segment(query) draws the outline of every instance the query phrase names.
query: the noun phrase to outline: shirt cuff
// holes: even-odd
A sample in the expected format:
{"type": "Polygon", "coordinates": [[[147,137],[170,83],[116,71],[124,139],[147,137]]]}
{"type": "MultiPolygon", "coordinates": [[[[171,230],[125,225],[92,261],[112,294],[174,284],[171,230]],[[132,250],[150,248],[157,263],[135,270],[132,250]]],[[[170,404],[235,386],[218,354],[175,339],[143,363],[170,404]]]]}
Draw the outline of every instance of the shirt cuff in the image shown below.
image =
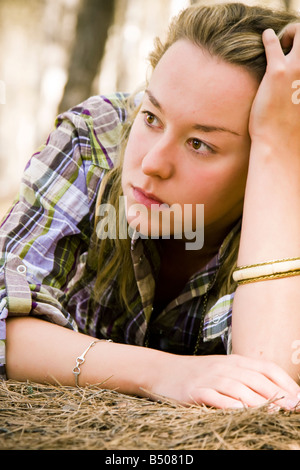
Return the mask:
{"type": "Polygon", "coordinates": [[[4,269],[4,274],[7,297],[7,307],[9,313],[20,315],[28,315],[32,308],[32,300],[30,288],[26,278],[26,272],[27,270],[25,265],[19,257],[14,255],[10,255],[4,269]]]}

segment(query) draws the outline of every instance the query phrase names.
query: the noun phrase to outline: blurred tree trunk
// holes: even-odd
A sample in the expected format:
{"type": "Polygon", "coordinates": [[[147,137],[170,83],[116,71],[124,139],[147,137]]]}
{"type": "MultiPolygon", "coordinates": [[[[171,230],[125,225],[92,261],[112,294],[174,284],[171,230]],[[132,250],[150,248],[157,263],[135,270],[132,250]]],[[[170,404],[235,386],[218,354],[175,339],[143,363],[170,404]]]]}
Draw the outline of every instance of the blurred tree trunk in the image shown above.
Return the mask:
{"type": "Polygon", "coordinates": [[[291,9],[291,2],[292,4],[291,0],[283,0],[283,3],[287,12],[288,11],[291,9]]]}
{"type": "Polygon", "coordinates": [[[92,89],[93,81],[98,72],[98,68],[104,53],[109,28],[113,21],[115,5],[115,0],[82,0],[79,12],[75,39],[71,54],[68,72],[68,78],[59,108],[59,112],[64,111],[84,100],[92,94],[92,89]]]}

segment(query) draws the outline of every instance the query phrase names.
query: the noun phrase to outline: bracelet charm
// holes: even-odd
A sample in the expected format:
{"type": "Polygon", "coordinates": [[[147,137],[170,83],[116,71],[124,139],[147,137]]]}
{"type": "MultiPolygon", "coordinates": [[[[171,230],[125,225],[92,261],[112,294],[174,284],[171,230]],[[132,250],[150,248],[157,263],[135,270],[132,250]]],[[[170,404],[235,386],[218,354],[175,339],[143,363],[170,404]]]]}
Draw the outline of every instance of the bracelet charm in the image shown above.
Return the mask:
{"type": "Polygon", "coordinates": [[[97,343],[103,341],[112,342],[112,340],[108,339],[110,340],[95,340],[90,343],[90,344],[82,354],[76,358],[76,364],[72,371],[74,375],[75,379],[75,383],[76,387],[79,387],[78,382],[78,378],[81,372],[80,367],[85,361],[85,357],[89,350],[97,343]]]}

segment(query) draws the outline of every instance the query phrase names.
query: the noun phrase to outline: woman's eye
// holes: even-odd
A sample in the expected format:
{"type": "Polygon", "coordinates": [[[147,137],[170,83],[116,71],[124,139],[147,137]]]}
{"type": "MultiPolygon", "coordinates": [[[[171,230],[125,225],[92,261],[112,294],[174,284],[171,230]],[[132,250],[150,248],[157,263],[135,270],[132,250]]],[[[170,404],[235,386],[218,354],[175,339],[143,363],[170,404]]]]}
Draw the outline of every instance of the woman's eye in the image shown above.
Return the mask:
{"type": "Polygon", "coordinates": [[[198,152],[199,153],[213,153],[213,149],[206,144],[201,140],[196,138],[193,138],[188,141],[188,142],[192,149],[198,152]]]}
{"type": "Polygon", "coordinates": [[[151,126],[155,126],[159,125],[158,119],[157,119],[155,115],[148,111],[143,111],[144,119],[147,125],[151,126]]]}
{"type": "Polygon", "coordinates": [[[195,150],[199,150],[201,147],[203,143],[201,140],[196,139],[192,139],[192,145],[195,150]]]}
{"type": "Polygon", "coordinates": [[[153,115],[149,113],[147,113],[146,116],[146,120],[148,124],[153,124],[155,122],[155,118],[154,115],[153,115]]]}

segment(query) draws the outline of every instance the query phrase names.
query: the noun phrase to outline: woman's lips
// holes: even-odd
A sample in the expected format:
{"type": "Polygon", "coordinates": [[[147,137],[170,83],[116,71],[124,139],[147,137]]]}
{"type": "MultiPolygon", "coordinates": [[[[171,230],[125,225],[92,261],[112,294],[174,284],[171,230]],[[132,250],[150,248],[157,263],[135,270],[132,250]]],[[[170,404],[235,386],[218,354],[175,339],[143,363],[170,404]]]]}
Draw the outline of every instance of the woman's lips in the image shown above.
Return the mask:
{"type": "Polygon", "coordinates": [[[134,197],[138,203],[145,205],[147,207],[151,208],[152,205],[158,205],[160,206],[164,204],[163,201],[162,201],[158,199],[153,195],[142,190],[141,188],[133,187],[133,193],[134,197]]]}

